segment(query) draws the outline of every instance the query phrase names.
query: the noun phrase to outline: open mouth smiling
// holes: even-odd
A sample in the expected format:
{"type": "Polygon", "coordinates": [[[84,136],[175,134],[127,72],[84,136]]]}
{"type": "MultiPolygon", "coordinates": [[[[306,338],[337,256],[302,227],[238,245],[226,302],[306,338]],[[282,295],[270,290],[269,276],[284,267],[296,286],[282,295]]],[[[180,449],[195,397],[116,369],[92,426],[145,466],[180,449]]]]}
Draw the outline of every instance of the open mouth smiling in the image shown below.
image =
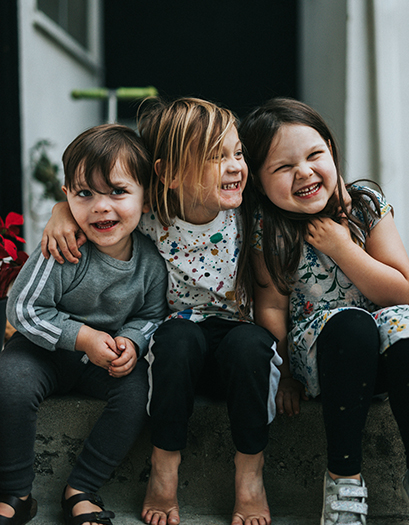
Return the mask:
{"type": "Polygon", "coordinates": [[[313,185],[312,185],[295,192],[295,195],[301,197],[305,197],[311,195],[315,193],[320,189],[321,185],[321,183],[317,183],[313,185]]]}
{"type": "Polygon", "coordinates": [[[229,190],[238,189],[240,184],[240,182],[233,182],[235,183],[222,184],[221,188],[223,189],[221,190],[229,190]]]}
{"type": "Polygon", "coordinates": [[[102,221],[91,224],[98,230],[103,230],[108,229],[112,227],[118,223],[118,221],[102,221]]]}

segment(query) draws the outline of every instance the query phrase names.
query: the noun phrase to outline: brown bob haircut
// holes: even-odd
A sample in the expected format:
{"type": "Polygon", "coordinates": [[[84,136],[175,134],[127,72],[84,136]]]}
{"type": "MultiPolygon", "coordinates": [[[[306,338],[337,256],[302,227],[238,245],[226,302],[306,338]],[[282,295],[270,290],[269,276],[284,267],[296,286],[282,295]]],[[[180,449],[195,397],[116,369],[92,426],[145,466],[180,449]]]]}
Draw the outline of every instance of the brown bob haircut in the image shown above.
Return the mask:
{"type": "Polygon", "coordinates": [[[112,188],[110,175],[115,163],[119,160],[127,173],[147,191],[149,187],[150,171],[150,159],[142,140],[131,128],[118,124],[103,124],[89,129],[80,134],[65,150],[62,159],[64,167],[65,185],[71,190],[78,185],[80,175],[83,175],[86,183],[91,189],[96,190],[93,180],[95,173],[100,174],[107,185],[112,188]]]}

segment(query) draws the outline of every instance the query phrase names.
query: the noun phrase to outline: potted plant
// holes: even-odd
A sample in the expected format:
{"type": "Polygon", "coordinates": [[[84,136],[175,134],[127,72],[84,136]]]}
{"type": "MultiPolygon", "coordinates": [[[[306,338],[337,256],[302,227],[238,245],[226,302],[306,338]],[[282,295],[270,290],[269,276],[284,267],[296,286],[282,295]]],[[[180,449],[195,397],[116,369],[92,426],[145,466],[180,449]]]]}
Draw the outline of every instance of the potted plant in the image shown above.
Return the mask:
{"type": "Polygon", "coordinates": [[[16,243],[25,243],[25,240],[19,236],[20,228],[24,221],[23,215],[12,212],[10,212],[4,220],[0,217],[0,351],[3,345],[6,322],[6,309],[8,289],[17,276],[28,257],[26,252],[18,250],[16,243]]]}

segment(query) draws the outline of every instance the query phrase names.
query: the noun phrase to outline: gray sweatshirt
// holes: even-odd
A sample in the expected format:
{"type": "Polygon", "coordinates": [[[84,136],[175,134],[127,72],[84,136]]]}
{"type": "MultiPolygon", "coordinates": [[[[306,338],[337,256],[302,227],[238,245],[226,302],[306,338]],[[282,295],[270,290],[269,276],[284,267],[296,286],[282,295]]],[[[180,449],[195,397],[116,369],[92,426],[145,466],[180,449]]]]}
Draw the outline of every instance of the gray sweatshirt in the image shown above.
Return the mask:
{"type": "Polygon", "coordinates": [[[133,232],[133,257],[128,261],[121,261],[102,253],[90,241],[80,248],[82,255],[77,265],[67,262],[61,265],[51,258],[47,260],[42,256],[40,244],[28,259],[12,287],[7,306],[7,316],[11,324],[21,333],[37,345],[52,351],[58,349],[75,350],[75,342],[81,326],[85,324],[97,330],[104,331],[114,337],[121,336],[129,338],[139,347],[139,356],[146,354],[150,337],[168,313],[166,300],[167,274],[165,263],[153,243],[138,232],[133,232]]]}

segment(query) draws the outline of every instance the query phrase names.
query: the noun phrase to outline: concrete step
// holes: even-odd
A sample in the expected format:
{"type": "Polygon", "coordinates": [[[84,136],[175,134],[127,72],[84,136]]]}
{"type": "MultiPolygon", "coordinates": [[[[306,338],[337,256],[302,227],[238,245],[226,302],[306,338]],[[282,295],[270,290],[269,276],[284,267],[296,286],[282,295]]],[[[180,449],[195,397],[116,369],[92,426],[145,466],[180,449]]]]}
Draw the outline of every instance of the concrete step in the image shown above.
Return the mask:
{"type": "MultiPolygon", "coordinates": [[[[294,417],[278,416],[271,426],[269,443],[265,453],[265,484],[273,518],[273,524],[287,525],[318,524],[321,510],[323,476],[326,465],[326,445],[320,403],[316,401],[302,403],[301,415],[294,417]]],[[[190,423],[188,446],[183,452],[179,481],[179,499],[183,524],[228,525],[234,502],[234,453],[225,406],[199,400],[190,423]]],[[[85,438],[95,422],[103,407],[103,402],[83,397],[54,397],[45,401],[40,408],[37,430],[34,495],[38,501],[39,513],[33,524],[62,524],[59,501],[65,481],[85,438]]],[[[387,402],[373,402],[363,437],[364,454],[363,475],[369,490],[369,525],[387,525],[409,524],[409,509],[400,497],[400,482],[405,470],[404,452],[396,425],[387,402]]],[[[100,492],[108,509],[114,510],[117,515],[115,523],[123,525],[142,523],[139,519],[149,473],[151,446],[149,440],[149,428],[146,428],[131,452],[100,492]]]]}
{"type": "MultiPolygon", "coordinates": [[[[181,525],[231,525],[230,516],[196,515],[185,512],[182,514],[181,525]]],[[[313,518],[281,517],[272,516],[272,525],[319,525],[319,517],[313,518]]],[[[63,525],[63,518],[55,518],[57,514],[45,511],[40,509],[38,514],[34,520],[29,524],[36,525],[63,525]]],[[[144,522],[131,514],[117,513],[113,523],[120,525],[144,525],[144,522]]],[[[396,518],[372,518],[366,523],[369,525],[409,525],[409,520],[396,518]]]]}

